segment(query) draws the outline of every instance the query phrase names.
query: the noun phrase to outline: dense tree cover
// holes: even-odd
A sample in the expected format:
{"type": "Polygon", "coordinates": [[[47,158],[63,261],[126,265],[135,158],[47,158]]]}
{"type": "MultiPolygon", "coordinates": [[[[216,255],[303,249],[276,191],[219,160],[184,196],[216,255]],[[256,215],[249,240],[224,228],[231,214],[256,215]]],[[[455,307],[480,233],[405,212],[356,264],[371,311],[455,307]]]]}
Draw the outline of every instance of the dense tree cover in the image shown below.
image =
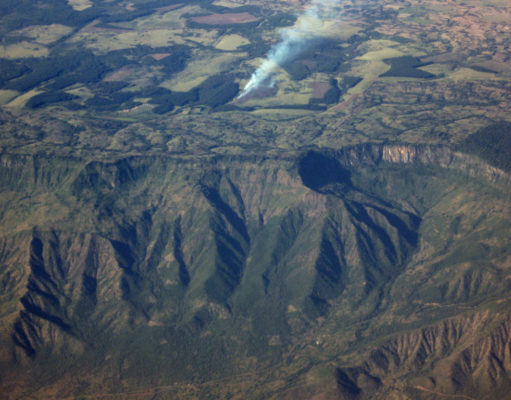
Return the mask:
{"type": "Polygon", "coordinates": [[[330,83],[331,87],[330,88],[325,94],[322,100],[323,103],[328,104],[333,104],[338,102],[341,94],[341,90],[339,89],[338,84],[336,79],[331,79],[330,83]]]}
{"type": "MultiPolygon", "coordinates": [[[[138,46],[134,48],[112,51],[105,55],[98,56],[87,50],[62,52],[60,56],[52,56],[44,58],[27,58],[22,62],[6,60],[0,60],[0,84],[2,88],[16,90],[22,92],[41,86],[53,93],[78,83],[85,84],[92,90],[95,96],[87,101],[87,105],[94,108],[113,109],[121,105],[128,106],[134,96],[132,92],[119,92],[129,84],[125,82],[102,82],[103,78],[107,73],[127,65],[145,64],[155,66],[160,66],[162,71],[168,76],[183,70],[190,55],[190,47],[179,45],[154,49],[148,46],[138,46]],[[160,60],[156,60],[150,55],[158,52],[166,52],[170,55],[160,60]]],[[[150,88],[148,97],[154,97],[154,102],[169,109],[176,105],[183,105],[198,100],[198,90],[187,93],[162,92],[149,93],[155,90],[150,88]]],[[[43,97],[35,100],[31,107],[40,107],[52,102],[50,98],[43,97]]],[[[205,93],[213,89],[205,86],[205,93]]]]}
{"type": "Polygon", "coordinates": [[[118,12],[107,15],[102,15],[101,20],[103,23],[103,27],[109,23],[114,23],[131,21],[138,18],[150,15],[154,12],[150,7],[145,9],[137,9],[130,11],[126,9],[116,10],[118,12]]]}
{"type": "Polygon", "coordinates": [[[347,90],[357,85],[362,79],[361,77],[353,76],[344,76],[342,82],[341,86],[343,90],[343,91],[347,90]]]}
{"type": "MultiPolygon", "coordinates": [[[[168,112],[177,106],[194,105],[204,105],[214,108],[224,106],[238,94],[240,88],[232,76],[212,76],[196,88],[187,92],[177,92],[154,87],[134,93],[122,91],[128,84],[124,82],[102,82],[106,74],[128,65],[146,65],[152,68],[156,67],[168,77],[185,69],[192,50],[189,46],[179,45],[156,48],[145,45],[141,45],[131,48],[111,51],[103,55],[96,55],[85,49],[71,49],[63,42],[58,53],[52,52],[47,58],[30,58],[19,61],[0,60],[0,87],[23,92],[36,88],[47,90],[41,97],[37,97],[27,106],[40,107],[65,98],[63,89],[76,84],[85,84],[94,93],[94,97],[86,101],[86,106],[102,109],[115,109],[116,107],[132,105],[135,97],[151,97],[150,102],[156,105],[155,112],[168,112]],[[169,53],[167,57],[156,59],[151,56],[156,53],[169,53]]],[[[334,72],[343,64],[343,51],[338,42],[328,39],[319,39],[310,42],[308,46],[299,57],[308,63],[296,62],[289,63],[284,66],[292,80],[302,80],[314,72],[334,72]]],[[[271,44],[265,42],[254,34],[254,28],[258,31],[270,23],[273,27],[291,25],[297,17],[289,14],[277,14],[254,23],[229,25],[218,28],[242,34],[251,39],[250,44],[241,47],[253,57],[266,55],[271,44]]],[[[155,8],[180,3],[172,0],[157,0],[149,3],[138,1],[134,2],[135,10],[125,11],[110,19],[111,7],[103,10],[101,20],[103,24],[131,19],[153,12],[155,8]]],[[[344,81],[339,87],[337,81],[318,103],[332,103],[338,100],[343,90],[344,81]]],[[[56,0],[49,9],[50,13],[62,8],[72,10],[65,0],[56,0]]],[[[216,6],[206,1],[196,0],[211,11],[224,13],[224,7],[216,6]]],[[[257,16],[261,10],[257,7],[242,7],[235,12],[249,12],[257,16]]],[[[35,7],[35,2],[31,0],[20,0],[29,7],[35,7]]],[[[7,8],[15,4],[11,0],[7,0],[0,7],[7,8]]],[[[90,8],[99,10],[105,4],[99,3],[90,8]]]]}
{"type": "Polygon", "coordinates": [[[293,62],[295,61],[284,64],[283,67],[289,75],[290,79],[294,81],[299,81],[304,79],[310,76],[310,71],[308,67],[304,64],[300,62],[293,62]]]}
{"type": "Polygon", "coordinates": [[[458,150],[471,154],[475,154],[489,163],[494,166],[502,169],[511,173],[511,159],[509,155],[511,154],[511,122],[500,122],[484,128],[471,135],[458,145],[458,150]]]}
{"type": "Polygon", "coordinates": [[[0,32],[6,32],[32,25],[46,25],[54,23],[75,27],[82,26],[104,14],[103,7],[95,6],[79,12],[72,9],[66,0],[60,0],[44,1],[44,7],[41,7],[41,2],[37,0],[2,0],[0,3],[0,16],[13,15],[9,18],[3,18],[0,32]]]}
{"type": "Polygon", "coordinates": [[[212,107],[216,107],[225,104],[234,98],[239,93],[239,85],[234,80],[234,76],[230,75],[216,75],[210,77],[198,87],[198,94],[199,96],[198,103],[212,107]]]}
{"type": "Polygon", "coordinates": [[[125,108],[131,108],[141,103],[133,102],[134,93],[130,92],[117,92],[109,96],[97,95],[90,99],[86,100],[86,105],[90,107],[97,108],[104,110],[116,110],[122,106],[125,108]]]}
{"type": "Polygon", "coordinates": [[[24,74],[19,77],[6,82],[3,86],[4,89],[10,89],[23,92],[31,89],[51,79],[56,77],[64,71],[64,66],[54,58],[34,58],[30,59],[25,59],[24,64],[29,68],[30,72],[24,74]]]}
{"type": "Polygon", "coordinates": [[[198,91],[199,90],[195,89],[187,92],[171,92],[171,93],[169,97],[171,100],[172,104],[176,105],[177,106],[183,106],[197,101],[198,97],[198,91]]]}
{"type": "Polygon", "coordinates": [[[337,80],[332,78],[329,83],[330,87],[327,92],[326,92],[322,98],[316,98],[310,99],[309,103],[312,104],[318,104],[316,103],[325,104],[333,104],[338,102],[340,97],[342,93],[338,85],[338,84],[337,80]]]}
{"type": "Polygon", "coordinates": [[[52,56],[44,58],[30,58],[24,59],[22,63],[11,62],[7,60],[2,60],[2,66],[6,66],[5,72],[0,73],[0,79],[3,79],[3,88],[24,91],[29,90],[45,82],[54,79],[50,86],[51,90],[59,90],[76,83],[92,83],[101,80],[104,75],[113,68],[105,62],[108,57],[98,57],[87,51],[73,51],[59,56],[52,56]]]}
{"type": "Polygon", "coordinates": [[[266,18],[263,22],[261,27],[267,28],[268,27],[273,28],[277,28],[291,26],[294,24],[297,18],[295,14],[287,13],[279,13],[266,18]]]}
{"type": "Polygon", "coordinates": [[[330,73],[338,71],[345,59],[345,50],[339,46],[339,42],[332,39],[319,38],[314,40],[309,41],[307,47],[300,52],[299,59],[300,60],[308,61],[308,67],[313,74],[315,72],[330,73]]]}
{"type": "Polygon", "coordinates": [[[24,74],[31,70],[22,62],[18,60],[14,60],[0,59],[0,87],[4,85],[8,81],[15,78],[19,77],[24,74]]]}
{"type": "MultiPolygon", "coordinates": [[[[96,19],[100,19],[103,24],[130,21],[153,13],[155,8],[168,6],[174,4],[182,3],[182,1],[176,0],[158,0],[146,2],[136,2],[136,7],[131,10],[121,7],[114,7],[108,2],[104,2],[94,1],[92,6],[84,10],[80,11],[75,10],[69,5],[67,0],[60,0],[44,1],[44,7],[41,7],[41,2],[37,0],[2,0],[0,3],[0,15],[6,15],[13,14],[12,18],[4,19],[4,26],[0,27],[0,30],[5,32],[31,25],[43,25],[55,23],[76,27],[82,26],[96,19]]],[[[194,3],[209,2],[208,0],[194,0],[187,3],[194,3]]]]}
{"type": "Polygon", "coordinates": [[[214,75],[206,80],[197,87],[187,92],[176,92],[161,88],[156,88],[147,90],[139,94],[152,97],[150,103],[158,105],[152,110],[160,114],[173,110],[175,106],[194,105],[205,105],[214,108],[224,105],[234,98],[239,92],[239,85],[234,81],[234,76],[228,75],[214,75]]]}
{"type": "Polygon", "coordinates": [[[340,84],[337,80],[332,78],[329,83],[331,84],[329,89],[322,98],[318,99],[315,98],[310,100],[309,104],[333,104],[338,103],[341,95],[342,95],[357,84],[363,79],[359,77],[347,76],[343,78],[340,84]]]}
{"type": "MultiPolygon", "coordinates": [[[[125,103],[130,102],[134,95],[133,93],[119,91],[129,85],[125,82],[102,82],[103,78],[107,73],[127,65],[142,64],[161,66],[162,70],[169,76],[183,70],[190,55],[190,48],[181,44],[169,47],[155,48],[148,46],[138,46],[134,48],[112,51],[107,54],[98,56],[87,50],[61,52],[61,55],[42,58],[27,58],[22,61],[0,60],[0,87],[23,92],[34,88],[43,86],[52,94],[38,97],[27,105],[33,108],[40,107],[52,102],[57,98],[55,94],[65,88],[78,83],[86,84],[97,95],[85,103],[92,108],[113,109],[125,103]],[[158,52],[165,52],[171,55],[160,60],[155,60],[150,55],[158,52]]],[[[183,105],[198,99],[198,92],[182,94],[183,93],[155,93],[155,103],[162,105],[183,105]]]]}
{"type": "Polygon", "coordinates": [[[47,92],[39,94],[29,99],[27,103],[26,102],[26,107],[34,109],[42,107],[46,105],[60,102],[69,101],[76,99],[78,97],[64,92],[54,91],[50,91],[52,92],[47,92]]]}
{"type": "Polygon", "coordinates": [[[150,97],[152,100],[152,102],[157,104],[161,102],[167,96],[172,93],[170,90],[162,87],[156,86],[152,86],[144,88],[138,92],[138,96],[141,97],[146,97],[144,98],[150,97]]]}
{"type": "Polygon", "coordinates": [[[164,104],[160,104],[153,108],[153,112],[157,114],[164,114],[173,110],[174,109],[174,105],[171,103],[168,103],[164,104]]]}
{"type": "Polygon", "coordinates": [[[110,96],[123,89],[128,86],[129,86],[128,83],[119,81],[109,81],[105,82],[101,82],[96,84],[94,88],[96,93],[103,96],[110,96]]]}
{"type": "Polygon", "coordinates": [[[198,90],[196,89],[186,92],[174,92],[164,88],[156,88],[151,91],[149,89],[146,94],[150,94],[152,104],[158,104],[153,110],[155,113],[162,114],[173,110],[175,106],[182,106],[195,103],[198,98],[198,90]]]}
{"type": "Polygon", "coordinates": [[[106,110],[114,110],[122,106],[126,108],[130,108],[138,104],[133,101],[133,99],[138,93],[127,91],[120,91],[124,88],[128,86],[128,84],[124,82],[112,81],[114,82],[100,82],[92,86],[95,94],[93,98],[86,100],[86,105],[90,107],[106,110]]]}
{"type": "Polygon", "coordinates": [[[290,104],[286,105],[276,106],[267,107],[267,108],[272,109],[291,109],[300,110],[319,111],[323,111],[327,109],[324,105],[309,103],[307,104],[290,104]]]}
{"type": "Polygon", "coordinates": [[[390,70],[379,76],[398,77],[402,77],[421,78],[425,79],[434,78],[435,75],[417,68],[428,65],[429,64],[421,62],[418,58],[410,56],[404,56],[400,57],[392,58],[383,60],[391,66],[390,70]]]}
{"type": "Polygon", "coordinates": [[[251,43],[240,47],[239,50],[242,51],[247,52],[248,57],[251,58],[263,57],[267,54],[271,47],[271,45],[267,43],[258,37],[255,38],[251,38],[251,43]]]}
{"type": "MultiPolygon", "coordinates": [[[[233,8],[226,7],[217,5],[213,3],[204,2],[204,0],[201,1],[205,4],[201,4],[201,8],[208,10],[214,13],[233,13],[233,8]]],[[[243,6],[239,6],[234,9],[236,13],[241,13],[245,12],[249,13],[253,15],[258,15],[262,13],[260,7],[253,5],[245,5],[243,6]]],[[[202,0],[198,0],[199,2],[202,0]]]]}
{"type": "Polygon", "coordinates": [[[110,51],[105,57],[114,60],[116,56],[120,59],[125,60],[127,59],[133,62],[137,60],[140,60],[149,54],[156,52],[161,52],[170,50],[168,47],[162,47],[154,48],[147,45],[143,45],[139,44],[139,45],[122,49],[114,50],[110,51]]]}
{"type": "Polygon", "coordinates": [[[166,49],[166,52],[170,53],[170,55],[160,60],[156,61],[156,65],[160,65],[165,73],[169,74],[174,74],[181,71],[185,68],[191,52],[190,47],[182,45],[176,45],[166,49]]]}
{"type": "Polygon", "coordinates": [[[89,53],[81,57],[77,57],[74,55],[70,55],[67,57],[62,58],[58,61],[66,63],[63,66],[61,63],[62,72],[61,76],[57,79],[53,85],[56,88],[62,88],[75,83],[93,83],[101,80],[107,72],[112,71],[111,67],[104,63],[102,59],[95,56],[89,53]],[[70,61],[74,59],[76,61],[70,61]],[[68,65],[71,68],[67,68],[68,65]]]}
{"type": "MultiPolygon", "coordinates": [[[[142,0],[133,0],[135,7],[140,8],[154,9],[156,8],[165,7],[170,5],[183,4],[183,0],[148,0],[150,1],[142,0]]],[[[185,4],[209,4],[211,0],[188,0],[185,4]]]]}

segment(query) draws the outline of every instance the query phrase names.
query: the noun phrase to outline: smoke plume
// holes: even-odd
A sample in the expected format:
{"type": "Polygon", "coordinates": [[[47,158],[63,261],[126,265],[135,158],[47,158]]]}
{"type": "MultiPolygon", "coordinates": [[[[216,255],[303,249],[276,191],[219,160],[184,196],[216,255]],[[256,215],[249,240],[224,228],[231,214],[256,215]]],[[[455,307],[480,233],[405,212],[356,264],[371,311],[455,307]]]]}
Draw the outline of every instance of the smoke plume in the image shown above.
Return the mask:
{"type": "Polygon", "coordinates": [[[323,35],[326,29],[325,21],[330,18],[335,14],[335,9],[341,0],[313,0],[298,18],[294,25],[280,30],[280,34],[281,40],[271,48],[266,58],[259,67],[253,74],[238,97],[238,99],[243,97],[259,87],[264,86],[273,86],[273,81],[272,77],[276,69],[293,59],[306,48],[311,39],[318,37],[323,35]]]}

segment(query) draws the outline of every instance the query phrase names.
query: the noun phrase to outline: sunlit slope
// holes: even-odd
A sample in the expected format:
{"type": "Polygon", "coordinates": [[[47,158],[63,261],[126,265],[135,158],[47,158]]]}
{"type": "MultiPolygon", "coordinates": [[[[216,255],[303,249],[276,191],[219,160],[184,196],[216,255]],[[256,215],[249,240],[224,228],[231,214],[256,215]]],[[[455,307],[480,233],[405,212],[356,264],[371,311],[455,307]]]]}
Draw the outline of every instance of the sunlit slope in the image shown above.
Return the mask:
{"type": "MultiPolygon", "coordinates": [[[[189,392],[179,382],[196,384],[194,393],[243,393],[247,397],[259,398],[313,382],[328,382],[336,396],[349,386],[369,395],[388,389],[387,376],[409,374],[409,368],[381,368],[362,364],[364,354],[387,337],[421,329],[432,329],[443,344],[442,332],[425,326],[446,323],[453,314],[464,320],[474,310],[496,323],[506,316],[491,305],[506,304],[509,291],[509,175],[471,156],[455,153],[445,147],[364,145],[337,151],[314,151],[275,158],[245,157],[209,157],[190,160],[161,157],[132,157],[113,162],[96,162],[28,156],[4,156],[2,160],[2,265],[2,362],[9,372],[3,382],[4,388],[26,395],[43,387],[36,397],[55,389],[60,396],[154,390],[163,385],[168,394],[189,392]],[[354,368],[381,382],[370,390],[354,378],[354,368]],[[325,369],[317,378],[306,378],[316,367],[325,369]],[[225,379],[226,387],[204,382],[225,379]]],[[[492,389],[478,383],[475,369],[482,361],[477,359],[463,375],[482,395],[492,389]]],[[[491,333],[491,327],[476,326],[470,336],[471,344],[491,333]]],[[[448,354],[467,342],[445,342],[448,354]]],[[[417,365],[413,373],[422,377],[427,363],[417,365]]],[[[449,385],[448,391],[464,390],[465,386],[449,385]]],[[[509,376],[504,363],[500,373],[509,376]]]]}

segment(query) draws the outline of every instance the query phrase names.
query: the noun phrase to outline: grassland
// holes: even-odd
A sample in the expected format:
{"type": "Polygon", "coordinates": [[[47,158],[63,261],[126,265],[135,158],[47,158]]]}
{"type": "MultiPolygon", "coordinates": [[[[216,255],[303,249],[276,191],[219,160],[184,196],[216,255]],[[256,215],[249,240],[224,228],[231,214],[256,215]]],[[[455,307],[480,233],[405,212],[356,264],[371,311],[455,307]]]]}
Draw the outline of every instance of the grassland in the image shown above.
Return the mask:
{"type": "MultiPolygon", "coordinates": [[[[160,87],[177,92],[190,92],[198,87],[210,77],[220,73],[235,72],[238,84],[242,85],[260,62],[252,54],[257,51],[262,56],[270,48],[267,42],[260,52],[261,40],[278,40],[274,26],[266,25],[259,8],[241,8],[237,10],[236,6],[250,6],[250,2],[232,3],[227,8],[218,3],[212,9],[205,3],[197,2],[185,6],[177,4],[142,13],[136,6],[124,8],[125,16],[103,22],[99,18],[78,28],[62,24],[32,25],[13,31],[13,35],[31,39],[4,45],[4,54],[12,60],[23,60],[26,55],[45,57],[50,56],[54,42],[66,38],[62,44],[85,46],[98,56],[109,57],[115,53],[125,58],[107,75],[100,76],[108,81],[124,82],[129,85],[125,90],[146,102],[151,97],[146,94],[148,86],[160,87]],[[186,46],[191,49],[183,69],[169,73],[161,67],[175,45],[186,46]],[[154,62],[147,62],[148,57],[152,57],[154,62]]],[[[331,110],[342,110],[356,102],[360,105],[361,95],[368,99],[367,93],[374,90],[378,82],[389,82],[397,92],[406,81],[433,75],[439,80],[477,82],[484,84],[490,80],[507,81],[507,71],[497,57],[490,58],[491,49],[467,63],[461,63],[463,49],[473,52],[474,46],[484,45],[476,36],[464,45],[454,41],[452,57],[442,59],[441,54],[447,50],[439,26],[447,24],[442,18],[448,14],[460,20],[460,34],[464,34],[463,24],[483,30],[497,22],[497,30],[505,28],[505,21],[493,12],[492,4],[482,7],[480,20],[456,16],[459,9],[453,2],[436,2],[422,8],[412,4],[406,8],[391,3],[385,4],[385,13],[380,16],[373,15],[370,10],[359,9],[355,6],[345,10],[350,17],[341,25],[328,22],[320,29],[332,42],[328,47],[306,50],[297,60],[304,66],[303,74],[291,75],[279,70],[277,84],[278,90],[269,98],[254,99],[241,106],[248,109],[256,107],[264,114],[264,109],[289,106],[290,117],[296,118],[296,112],[291,108],[319,102],[314,96],[314,88],[321,84],[325,73],[341,82],[345,77],[354,76],[362,78],[354,87],[341,88],[341,103],[331,105],[331,110]],[[405,56],[416,57],[428,65],[414,69],[416,76],[386,77],[395,74],[388,60],[405,56]],[[330,53],[334,42],[340,46],[336,51],[337,65],[331,64],[326,56],[330,53]],[[492,65],[496,72],[484,72],[482,65],[492,65]],[[363,32],[360,27],[364,24],[368,27],[363,32]],[[421,39],[417,36],[419,31],[423,32],[421,39]]],[[[368,120],[358,127],[370,127],[388,138],[383,124],[368,120]]],[[[89,94],[73,101],[82,104],[93,104],[89,94]]],[[[277,16],[287,10],[276,5],[271,16],[278,22],[277,16]]],[[[120,111],[135,106],[123,101],[117,104],[120,111]]],[[[121,90],[110,102],[125,98],[121,90]]],[[[94,85],[87,84],[87,90],[97,96],[94,85]]],[[[44,91],[49,82],[44,80],[38,91],[44,91]]],[[[78,13],[92,13],[95,8],[89,7],[78,13]]],[[[500,52],[503,45],[496,42],[495,51],[500,52]]],[[[20,90],[13,83],[9,90],[20,90]]]]}
{"type": "Polygon", "coordinates": [[[68,4],[75,10],[78,11],[82,11],[87,9],[93,6],[93,4],[91,0],[68,0],[68,4]]]}
{"type": "Polygon", "coordinates": [[[171,79],[162,82],[160,86],[168,89],[183,92],[189,91],[196,87],[203,82],[209,77],[231,69],[232,64],[236,63],[245,56],[245,54],[232,52],[223,54],[222,53],[203,51],[188,64],[186,68],[171,79]]]}
{"type": "Polygon", "coordinates": [[[0,47],[0,54],[2,54],[2,58],[11,59],[16,59],[34,57],[44,57],[48,55],[49,51],[47,47],[41,44],[26,41],[22,41],[15,44],[0,47]]]}
{"type": "MultiPolygon", "coordinates": [[[[82,133],[70,133],[74,148],[108,153],[114,149],[133,153],[171,151],[199,153],[220,149],[275,151],[310,145],[337,147],[363,142],[399,141],[453,144],[461,141],[493,121],[510,120],[507,111],[511,108],[509,60],[510,9],[494,2],[462,5],[450,0],[429,2],[426,6],[413,1],[407,6],[389,0],[380,10],[352,3],[343,8],[343,24],[325,23],[321,29],[324,39],[303,50],[292,62],[296,68],[286,65],[277,71],[274,90],[262,97],[239,103],[231,96],[225,105],[210,107],[199,94],[208,79],[227,74],[233,85],[243,86],[279,37],[277,28],[292,25],[296,17],[288,11],[298,4],[265,4],[242,1],[210,4],[204,1],[181,4],[173,2],[145,9],[138,2],[119,8],[116,17],[95,5],[69,14],[66,22],[56,17],[64,12],[58,7],[49,22],[26,20],[3,38],[3,61],[0,80],[5,113],[2,143],[8,146],[12,141],[9,133],[16,124],[62,124],[71,119],[82,133]],[[38,108],[36,113],[23,109],[32,96],[61,90],[77,97],[38,108]],[[418,66],[408,65],[407,73],[388,74],[399,57],[415,57],[418,66]],[[319,89],[336,86],[341,95],[334,103],[318,97],[319,89]],[[104,128],[108,134],[100,141],[93,137],[97,118],[110,122],[104,128]],[[137,120],[150,140],[121,129],[137,120]],[[202,23],[201,17],[227,15],[225,25],[202,23]],[[246,13],[258,20],[242,24],[228,18],[246,13]],[[79,55],[73,51],[76,47],[89,50],[79,55]],[[169,145],[151,147],[152,142],[169,145]]],[[[41,146],[51,146],[50,139],[41,136],[41,146]]],[[[32,142],[26,142],[26,151],[33,151],[32,142]]],[[[72,151],[64,146],[62,152],[72,151]]]]}
{"type": "Polygon", "coordinates": [[[220,50],[231,51],[235,50],[242,46],[250,44],[250,41],[244,37],[236,34],[230,35],[225,35],[219,38],[216,44],[215,43],[215,48],[220,50]]]}
{"type": "Polygon", "coordinates": [[[42,93],[42,91],[35,90],[31,90],[21,95],[17,96],[9,102],[8,102],[6,106],[8,107],[17,108],[21,108],[33,97],[37,95],[42,93]]]}
{"type": "Polygon", "coordinates": [[[2,106],[6,104],[11,100],[19,94],[15,91],[11,90],[0,90],[0,105],[2,105],[2,106]]]}

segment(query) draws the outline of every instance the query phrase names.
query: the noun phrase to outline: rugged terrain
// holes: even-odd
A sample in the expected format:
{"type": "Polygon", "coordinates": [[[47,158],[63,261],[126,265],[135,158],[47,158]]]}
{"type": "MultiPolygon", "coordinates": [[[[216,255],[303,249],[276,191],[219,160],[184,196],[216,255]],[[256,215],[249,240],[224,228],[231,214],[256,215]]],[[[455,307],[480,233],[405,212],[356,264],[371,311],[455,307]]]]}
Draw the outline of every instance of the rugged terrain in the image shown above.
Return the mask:
{"type": "Polygon", "coordinates": [[[438,146],[360,145],[338,151],[307,151],[274,158],[253,156],[217,156],[185,160],[172,157],[132,157],[109,162],[27,156],[2,156],[2,226],[2,288],[4,331],[3,361],[19,364],[4,377],[4,390],[38,397],[53,393],[60,398],[74,395],[139,391],[166,396],[193,382],[193,394],[220,396],[309,398],[312,393],[333,397],[409,396],[429,398],[436,392],[464,394],[471,398],[494,398],[496,389],[508,390],[509,359],[510,217],[510,175],[475,158],[438,146]],[[19,387],[19,374],[28,369],[29,386],[19,387]]]}
{"type": "Polygon", "coordinates": [[[292,26],[305,2],[224,1],[48,1],[2,1],[0,29],[0,398],[10,399],[196,399],[504,399],[511,399],[511,146],[510,7],[505,1],[353,1],[336,3],[324,33],[275,74],[275,86],[241,102],[235,97],[278,37],[279,27],[292,26]]]}

